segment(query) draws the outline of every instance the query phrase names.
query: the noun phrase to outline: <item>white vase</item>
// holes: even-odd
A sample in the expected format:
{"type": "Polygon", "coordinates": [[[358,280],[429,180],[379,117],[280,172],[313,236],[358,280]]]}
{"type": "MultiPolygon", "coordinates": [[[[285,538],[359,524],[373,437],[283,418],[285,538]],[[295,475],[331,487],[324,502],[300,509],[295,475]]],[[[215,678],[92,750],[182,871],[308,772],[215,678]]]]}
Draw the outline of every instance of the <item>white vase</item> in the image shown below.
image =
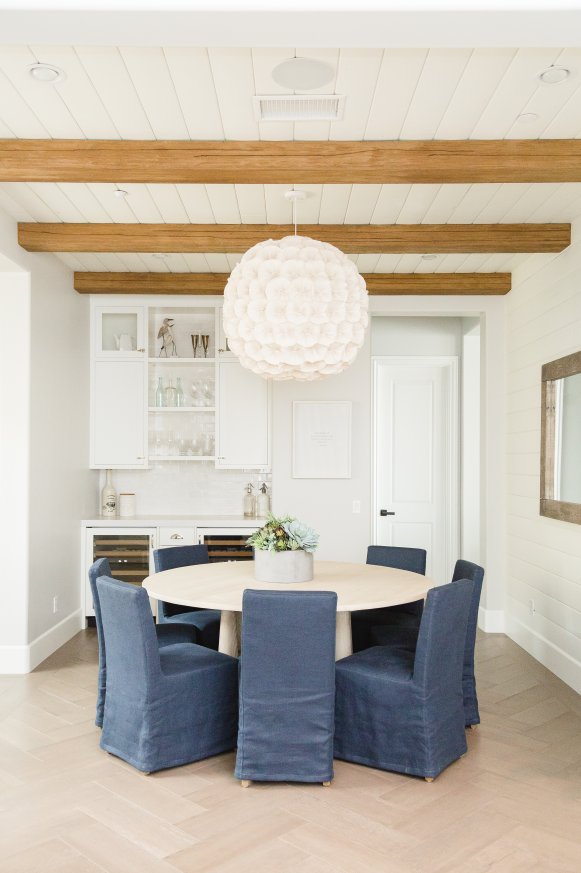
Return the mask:
{"type": "Polygon", "coordinates": [[[275,552],[277,551],[254,550],[254,565],[255,577],[258,582],[289,584],[307,582],[313,580],[313,554],[302,550],[275,552]]]}

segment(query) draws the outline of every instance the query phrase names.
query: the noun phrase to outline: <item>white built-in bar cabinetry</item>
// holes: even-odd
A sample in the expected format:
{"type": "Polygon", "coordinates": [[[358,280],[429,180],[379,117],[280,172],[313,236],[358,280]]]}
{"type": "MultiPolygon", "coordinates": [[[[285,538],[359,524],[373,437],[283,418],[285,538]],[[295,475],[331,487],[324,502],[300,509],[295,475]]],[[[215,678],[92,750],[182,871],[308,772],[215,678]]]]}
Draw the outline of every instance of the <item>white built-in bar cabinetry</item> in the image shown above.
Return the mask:
{"type": "Polygon", "coordinates": [[[223,469],[257,469],[270,467],[270,386],[268,382],[243,368],[229,351],[221,326],[221,303],[184,297],[119,298],[93,297],[91,303],[91,428],[90,467],[100,469],[147,469],[152,463],[209,461],[223,469]],[[166,319],[170,319],[174,343],[165,348],[158,334],[166,319]],[[182,390],[182,404],[176,403],[178,379],[182,390]],[[160,387],[169,405],[158,405],[160,387]],[[195,352],[191,336],[199,338],[195,352]]]}
{"type": "MultiPolygon", "coordinates": [[[[144,516],[140,518],[111,520],[99,518],[84,520],[82,526],[82,601],[85,618],[92,618],[94,612],[87,570],[96,559],[105,557],[109,560],[113,577],[139,586],[145,577],[154,572],[153,549],[176,546],[202,544],[208,547],[210,561],[220,561],[252,559],[252,550],[246,546],[246,540],[252,531],[263,524],[265,520],[245,518],[237,516],[155,517],[144,516]]],[[[155,602],[151,607],[155,612],[155,602]]]]}

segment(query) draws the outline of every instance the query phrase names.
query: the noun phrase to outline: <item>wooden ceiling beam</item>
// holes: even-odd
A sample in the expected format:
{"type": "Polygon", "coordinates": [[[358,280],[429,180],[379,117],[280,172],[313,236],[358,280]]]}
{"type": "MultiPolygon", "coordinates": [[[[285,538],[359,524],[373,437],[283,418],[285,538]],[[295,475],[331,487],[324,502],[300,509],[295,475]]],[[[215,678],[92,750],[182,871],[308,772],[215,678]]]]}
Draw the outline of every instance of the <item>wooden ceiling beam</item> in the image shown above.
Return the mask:
{"type": "Polygon", "coordinates": [[[399,183],[403,184],[577,182],[581,181],[581,139],[546,140],[346,141],[287,142],[275,141],[178,141],[42,140],[2,139],[0,143],[0,181],[17,182],[213,183],[314,184],[333,183],[399,183]]]}
{"type": "MultiPolygon", "coordinates": [[[[26,250],[36,252],[58,252],[227,253],[244,252],[260,241],[292,234],[293,229],[290,225],[160,224],[131,224],[19,223],[18,228],[18,241],[26,250]]],[[[570,224],[531,224],[407,225],[300,225],[300,234],[330,243],[351,254],[408,253],[527,253],[560,252],[570,244],[571,234],[570,224]]]]}
{"type": "MultiPolygon", "coordinates": [[[[181,295],[222,295],[229,274],[207,273],[143,273],[121,272],[74,272],[74,288],[81,294],[117,294],[130,295],[134,294],[181,295]]],[[[511,289],[511,273],[476,273],[386,274],[363,274],[370,296],[395,295],[504,295],[511,289]]]]}

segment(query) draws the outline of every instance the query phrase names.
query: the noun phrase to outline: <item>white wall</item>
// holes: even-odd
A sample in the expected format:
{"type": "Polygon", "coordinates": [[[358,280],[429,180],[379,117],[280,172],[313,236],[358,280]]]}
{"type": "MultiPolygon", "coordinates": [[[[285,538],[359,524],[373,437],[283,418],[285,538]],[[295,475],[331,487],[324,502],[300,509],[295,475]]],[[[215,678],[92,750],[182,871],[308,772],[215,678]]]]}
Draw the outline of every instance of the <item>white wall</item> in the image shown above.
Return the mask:
{"type": "MultiPolygon", "coordinates": [[[[80,556],[79,520],[86,514],[95,474],[87,469],[89,368],[88,363],[88,301],[72,290],[72,272],[52,255],[30,255],[17,245],[15,220],[0,212],[0,253],[16,264],[26,278],[29,289],[20,299],[9,290],[1,297],[6,369],[10,389],[17,393],[21,400],[10,407],[11,425],[22,435],[21,450],[26,446],[27,460],[19,459],[18,483],[14,483],[15,470],[5,468],[10,456],[2,453],[2,493],[8,496],[8,512],[13,493],[22,504],[18,528],[22,532],[24,493],[27,505],[27,544],[23,538],[5,545],[6,550],[13,548],[14,559],[25,569],[21,574],[19,612],[10,618],[18,628],[26,627],[24,638],[5,633],[0,642],[0,672],[27,672],[81,628],[79,572],[80,556]],[[53,599],[58,597],[58,611],[53,613],[53,599]],[[8,355],[6,344],[16,346],[8,355]],[[11,333],[16,326],[17,342],[11,333]]],[[[3,417],[8,407],[2,404],[3,417]]]]}
{"type": "Polygon", "coordinates": [[[372,319],[371,330],[371,355],[394,356],[418,355],[431,356],[460,356],[462,352],[462,319],[455,317],[394,317],[376,317],[372,319]]]}
{"type": "MultiPolygon", "coordinates": [[[[371,342],[368,331],[367,339],[354,364],[341,375],[313,383],[279,383],[274,385],[273,480],[274,508],[276,512],[291,512],[312,525],[321,535],[319,557],[362,562],[371,537],[371,342]],[[353,401],[352,478],[343,480],[301,480],[292,478],[291,458],[292,440],[292,401],[302,399],[339,399],[353,401]],[[361,514],[352,514],[352,500],[361,500],[361,514]]],[[[439,298],[411,297],[372,298],[370,302],[372,314],[395,316],[421,316],[431,321],[431,317],[482,319],[482,393],[481,400],[483,440],[481,475],[483,486],[481,497],[481,558],[486,570],[486,581],[481,603],[481,625],[488,631],[502,631],[504,618],[504,570],[505,452],[504,321],[505,299],[473,296],[460,298],[444,296],[439,298]]]]}
{"type": "Polygon", "coordinates": [[[7,670],[13,671],[26,649],[28,638],[28,589],[29,431],[30,337],[27,328],[30,318],[30,294],[28,273],[22,272],[0,272],[0,308],[3,339],[0,345],[0,485],[2,496],[0,503],[0,545],[3,558],[0,579],[0,668],[4,665],[7,670]]]}
{"type": "Polygon", "coordinates": [[[581,243],[577,224],[573,229],[573,245],[549,262],[538,256],[531,258],[513,276],[513,289],[508,296],[508,449],[507,459],[508,487],[507,600],[507,633],[565,681],[581,692],[581,526],[539,516],[540,467],[541,369],[543,364],[581,349],[581,243]],[[534,600],[534,615],[530,609],[529,600],[534,600]]]}

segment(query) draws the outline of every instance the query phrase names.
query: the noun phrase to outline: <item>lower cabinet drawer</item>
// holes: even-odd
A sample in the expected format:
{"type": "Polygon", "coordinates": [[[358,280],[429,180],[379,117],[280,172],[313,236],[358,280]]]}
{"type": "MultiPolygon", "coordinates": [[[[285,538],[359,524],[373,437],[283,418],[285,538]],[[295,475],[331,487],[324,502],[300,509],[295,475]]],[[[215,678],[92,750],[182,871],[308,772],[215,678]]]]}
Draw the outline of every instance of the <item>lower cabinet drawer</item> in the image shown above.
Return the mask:
{"type": "Polygon", "coordinates": [[[193,545],[197,543],[195,527],[191,526],[189,527],[163,527],[159,528],[159,534],[158,543],[159,547],[177,546],[184,545],[193,545]]]}

